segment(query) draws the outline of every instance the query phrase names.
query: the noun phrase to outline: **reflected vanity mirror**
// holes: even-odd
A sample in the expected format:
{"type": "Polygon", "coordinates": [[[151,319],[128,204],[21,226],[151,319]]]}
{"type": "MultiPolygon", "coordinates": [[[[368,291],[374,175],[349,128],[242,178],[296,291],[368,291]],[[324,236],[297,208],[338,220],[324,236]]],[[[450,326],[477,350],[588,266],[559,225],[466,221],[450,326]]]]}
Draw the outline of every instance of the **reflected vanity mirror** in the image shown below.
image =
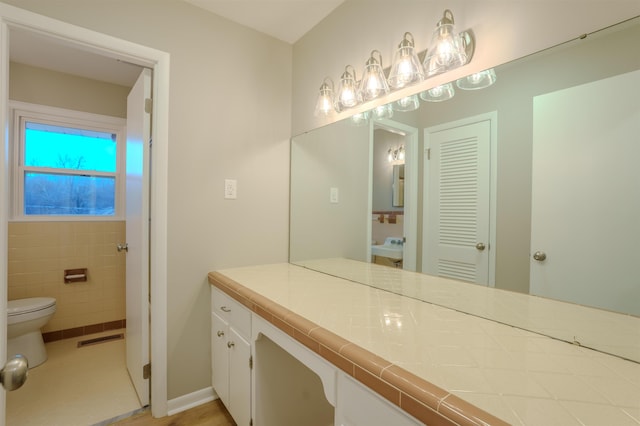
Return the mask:
{"type": "MultiPolygon", "coordinates": [[[[557,306],[588,308],[597,316],[617,312],[629,321],[624,337],[634,348],[617,349],[615,344],[591,341],[586,345],[640,362],[640,279],[635,267],[640,255],[640,166],[640,56],[635,42],[640,39],[639,17],[495,68],[496,84],[481,90],[462,90],[454,83],[455,97],[443,102],[422,102],[418,111],[396,112],[384,124],[417,130],[415,146],[407,142],[405,165],[393,169],[393,207],[402,205],[404,217],[405,256],[414,256],[416,262],[405,262],[404,269],[465,282],[473,295],[480,287],[488,292],[505,291],[514,297],[527,297],[527,303],[550,299],[565,302],[557,306]],[[396,190],[403,185],[402,198],[396,190]],[[414,228],[405,226],[413,220],[414,228]]],[[[345,119],[292,138],[290,262],[372,285],[366,274],[351,276],[344,270],[323,267],[325,259],[342,259],[371,263],[371,223],[379,217],[373,204],[375,187],[372,168],[376,158],[373,141],[379,122],[371,121],[364,125],[345,119]],[[340,203],[330,203],[329,188],[340,188],[340,203]]],[[[450,300],[428,300],[417,294],[409,296],[566,340],[571,338],[504,313],[478,313],[464,304],[465,292],[450,300]]]]}
{"type": "Polygon", "coordinates": [[[392,193],[392,207],[404,207],[404,164],[397,164],[393,166],[392,193]]]}

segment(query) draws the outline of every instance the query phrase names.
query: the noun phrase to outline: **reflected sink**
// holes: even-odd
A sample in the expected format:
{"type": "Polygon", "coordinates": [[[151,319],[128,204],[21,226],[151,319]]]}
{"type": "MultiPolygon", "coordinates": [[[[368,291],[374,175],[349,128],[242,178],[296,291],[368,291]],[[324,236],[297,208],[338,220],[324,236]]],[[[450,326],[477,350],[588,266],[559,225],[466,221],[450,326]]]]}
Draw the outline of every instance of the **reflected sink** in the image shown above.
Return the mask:
{"type": "Polygon", "coordinates": [[[371,250],[371,254],[376,256],[380,256],[390,258],[396,260],[403,260],[403,239],[396,237],[387,237],[383,245],[372,245],[371,250]]]}

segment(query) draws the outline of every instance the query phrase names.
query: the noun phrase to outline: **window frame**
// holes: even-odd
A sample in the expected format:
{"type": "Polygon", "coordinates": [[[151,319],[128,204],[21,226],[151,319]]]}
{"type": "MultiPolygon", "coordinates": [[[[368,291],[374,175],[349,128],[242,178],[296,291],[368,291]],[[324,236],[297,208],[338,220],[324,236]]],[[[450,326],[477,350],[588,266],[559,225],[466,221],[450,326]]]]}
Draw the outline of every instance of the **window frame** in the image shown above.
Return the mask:
{"type": "Polygon", "coordinates": [[[126,119],[122,118],[16,101],[10,101],[10,143],[11,197],[10,216],[12,221],[119,221],[125,219],[126,181],[126,119]],[[24,166],[25,138],[25,122],[30,122],[102,132],[112,133],[116,135],[116,173],[85,170],[78,170],[28,166],[24,166]],[[66,175],[78,175],[102,177],[106,176],[115,178],[115,207],[113,215],[25,215],[24,210],[24,181],[25,171],[32,171],[38,173],[50,173],[66,175]]]}

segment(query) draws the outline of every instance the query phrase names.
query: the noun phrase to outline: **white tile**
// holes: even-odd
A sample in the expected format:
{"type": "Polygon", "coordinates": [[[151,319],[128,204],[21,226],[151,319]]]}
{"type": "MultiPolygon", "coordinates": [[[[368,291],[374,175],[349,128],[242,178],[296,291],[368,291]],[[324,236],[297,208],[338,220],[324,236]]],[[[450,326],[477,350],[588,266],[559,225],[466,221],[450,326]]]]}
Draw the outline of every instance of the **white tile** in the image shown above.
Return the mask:
{"type": "Polygon", "coordinates": [[[614,405],[626,407],[640,408],[640,386],[619,377],[584,377],[583,380],[596,389],[609,401],[614,405]]]}
{"type": "Polygon", "coordinates": [[[532,372],[531,375],[539,383],[557,400],[578,401],[604,404],[608,402],[599,391],[590,386],[578,377],[570,374],[562,374],[548,373],[532,372]]]}
{"type": "Polygon", "coordinates": [[[627,426],[639,426],[635,420],[625,413],[623,409],[607,405],[593,404],[581,402],[566,401],[562,401],[561,405],[567,409],[570,413],[586,426],[600,426],[604,425],[627,426]]]}
{"type": "Polygon", "coordinates": [[[551,396],[530,374],[520,371],[497,369],[483,369],[485,378],[500,395],[510,395],[525,396],[535,398],[547,398],[551,396]]]}
{"type": "Polygon", "coordinates": [[[504,396],[503,399],[511,408],[516,414],[522,423],[526,425],[555,426],[581,426],[579,421],[557,401],[550,399],[546,399],[526,398],[514,396],[504,396]]]}
{"type": "Polygon", "coordinates": [[[74,425],[91,425],[140,408],[139,402],[131,384],[125,365],[125,340],[120,340],[77,348],[77,341],[104,335],[109,335],[124,332],[124,329],[71,339],[67,339],[46,344],[48,358],[46,362],[30,370],[28,380],[22,388],[7,394],[7,426],[74,425]]]}

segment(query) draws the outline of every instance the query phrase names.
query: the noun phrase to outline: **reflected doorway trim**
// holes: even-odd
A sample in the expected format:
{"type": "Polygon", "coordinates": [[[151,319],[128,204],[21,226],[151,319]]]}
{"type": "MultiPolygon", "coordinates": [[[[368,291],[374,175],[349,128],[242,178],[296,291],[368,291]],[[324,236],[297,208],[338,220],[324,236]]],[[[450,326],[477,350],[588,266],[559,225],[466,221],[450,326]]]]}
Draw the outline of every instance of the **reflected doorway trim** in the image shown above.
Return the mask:
{"type": "MultiPolygon", "coordinates": [[[[167,304],[167,212],[168,203],[167,195],[169,92],[169,65],[170,57],[168,53],[57,20],[12,6],[0,3],[0,30],[2,34],[0,78],[0,125],[3,129],[0,139],[4,153],[0,155],[0,176],[7,176],[6,152],[8,141],[6,129],[8,129],[8,64],[2,58],[8,58],[8,33],[11,28],[37,32],[92,51],[98,54],[152,68],[154,73],[153,86],[154,99],[152,115],[153,155],[151,161],[154,174],[151,189],[151,234],[153,238],[150,249],[151,298],[153,302],[151,313],[151,346],[152,370],[151,409],[154,417],[167,416],[167,326],[166,322],[167,304]]],[[[6,271],[7,253],[7,216],[4,207],[0,216],[0,241],[2,260],[0,266],[0,272],[6,271]]],[[[0,291],[5,294],[0,300],[0,308],[6,305],[7,281],[5,272],[0,279],[0,291]]],[[[9,199],[6,189],[1,189],[0,194],[0,205],[6,206],[9,199]]],[[[6,331],[0,331],[0,337],[5,343],[1,345],[6,352],[6,331]]],[[[3,415],[0,425],[4,424],[5,420],[3,415]]],[[[6,178],[1,185],[6,186],[6,178]]]]}
{"type": "MultiPolygon", "coordinates": [[[[399,122],[387,119],[381,119],[374,122],[370,140],[371,141],[370,152],[373,153],[373,130],[378,129],[383,129],[393,133],[400,134],[405,136],[405,172],[404,203],[404,226],[403,233],[406,240],[404,244],[403,253],[403,269],[411,271],[417,271],[418,229],[418,147],[419,129],[399,122]]],[[[371,227],[369,227],[369,239],[367,259],[371,259],[371,227]]],[[[370,199],[368,214],[368,222],[371,222],[372,212],[372,204],[370,199]]],[[[372,194],[372,175],[369,180],[370,184],[369,193],[372,194]]],[[[373,159],[371,157],[370,162],[370,174],[372,174],[372,170],[373,159]]]]}

